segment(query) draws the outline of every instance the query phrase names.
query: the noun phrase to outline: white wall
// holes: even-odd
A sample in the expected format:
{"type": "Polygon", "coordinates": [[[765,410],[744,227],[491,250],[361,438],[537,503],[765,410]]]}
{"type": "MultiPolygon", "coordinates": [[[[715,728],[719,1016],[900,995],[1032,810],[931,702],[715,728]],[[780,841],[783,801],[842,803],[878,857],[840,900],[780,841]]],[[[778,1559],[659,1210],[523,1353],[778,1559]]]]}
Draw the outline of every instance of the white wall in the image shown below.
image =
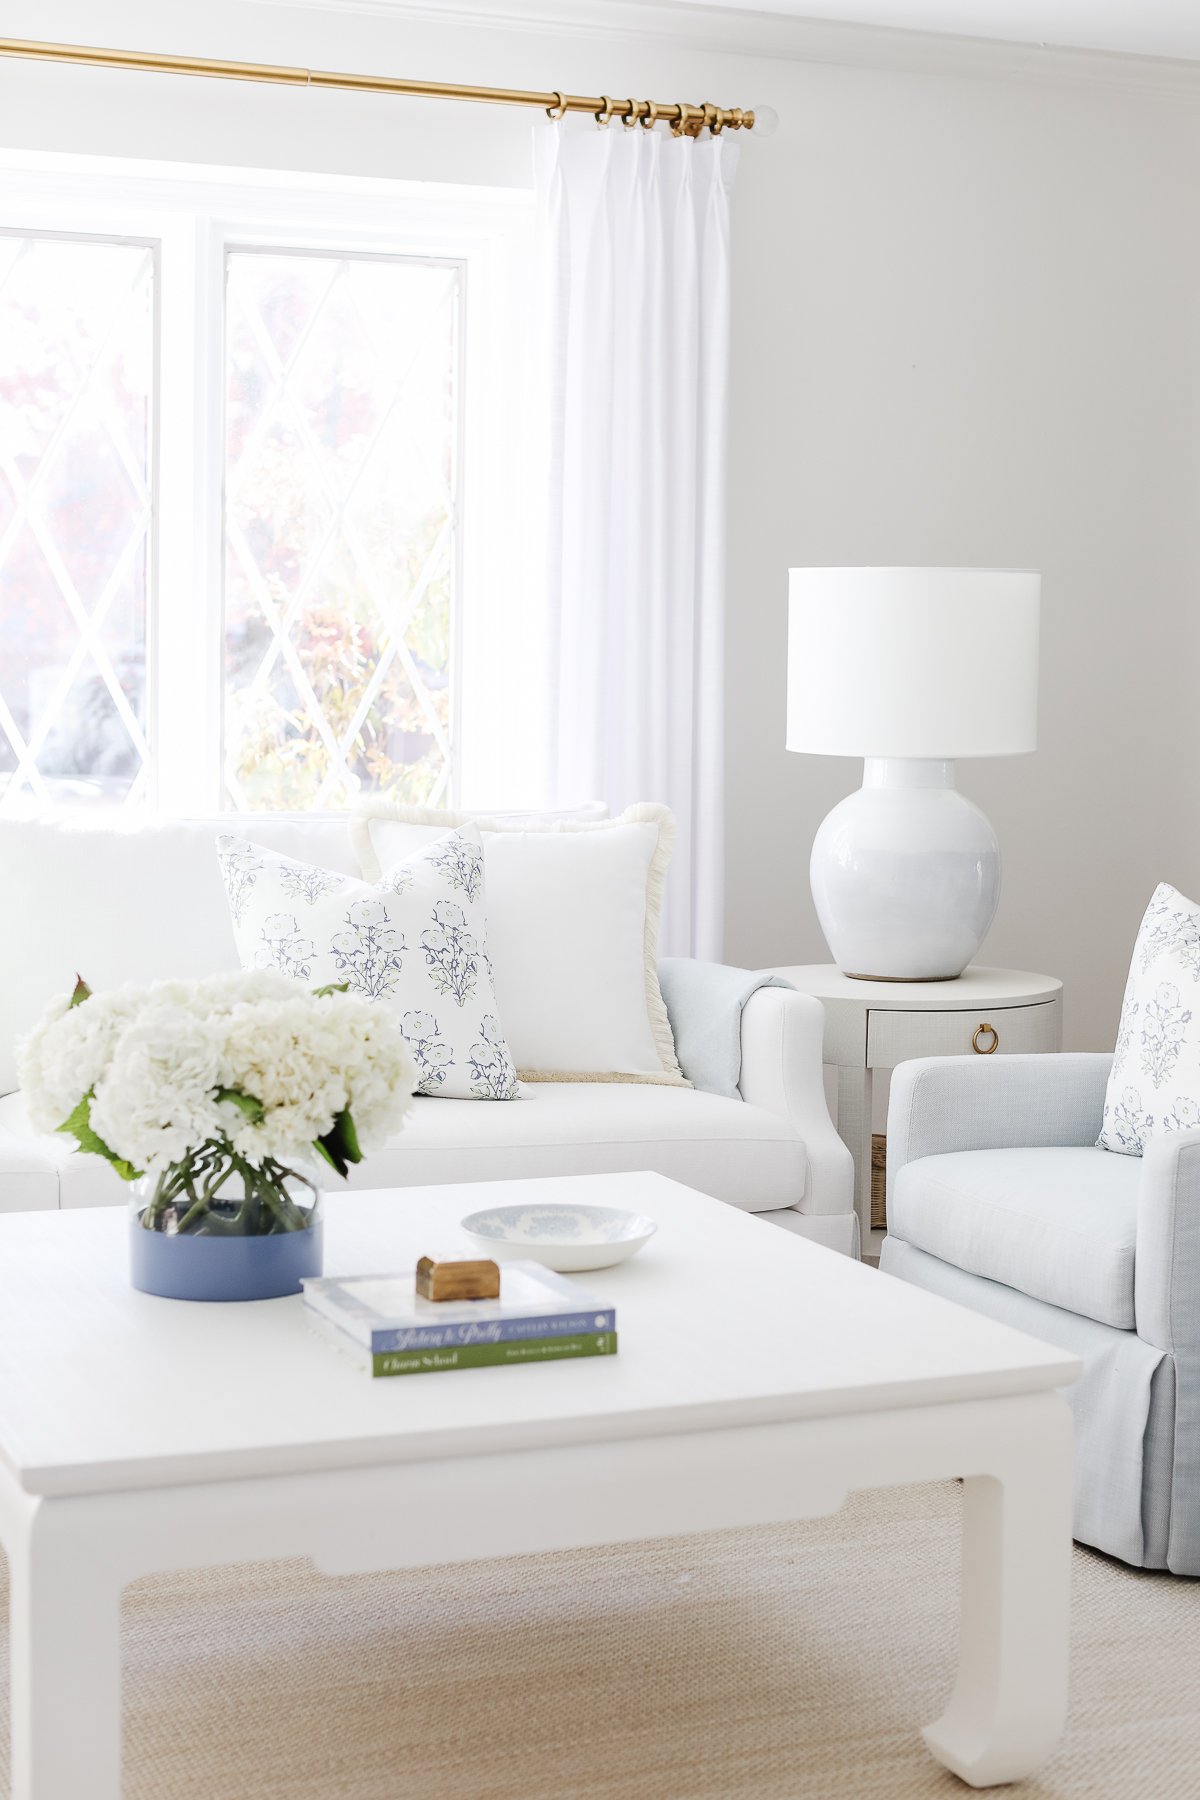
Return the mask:
{"type": "MultiPolygon", "coordinates": [[[[955,74],[817,63],[777,53],[756,56],[671,43],[660,30],[637,37],[406,20],[379,7],[338,13],[243,0],[168,9],[152,0],[9,0],[6,33],[498,84],[776,106],[783,122],[773,139],[745,142],[738,187],[730,466],[729,795],[729,958],[750,963],[825,959],[807,890],[807,850],[822,813],[858,779],[855,765],[787,755],[782,746],[788,564],[899,562],[1028,566],[1044,571],[1042,746],[1034,758],[963,766],[963,784],[992,816],[1006,851],[1005,895],[984,959],[1064,976],[1069,1045],[1110,1045],[1132,936],[1149,891],[1160,878],[1199,891],[1197,668],[1200,572],[1200,96],[1085,80],[1068,60],[1055,80],[982,58],[955,74]]],[[[529,182],[528,115],[515,110],[0,63],[0,138],[6,145],[513,185],[529,182]]]]}

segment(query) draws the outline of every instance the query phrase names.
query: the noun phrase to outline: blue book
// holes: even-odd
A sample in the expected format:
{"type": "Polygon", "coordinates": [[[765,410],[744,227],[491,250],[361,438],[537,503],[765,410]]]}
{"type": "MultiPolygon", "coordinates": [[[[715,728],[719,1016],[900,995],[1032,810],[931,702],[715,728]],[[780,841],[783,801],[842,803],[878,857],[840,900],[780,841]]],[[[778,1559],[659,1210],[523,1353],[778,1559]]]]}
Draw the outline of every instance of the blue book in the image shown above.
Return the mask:
{"type": "Polygon", "coordinates": [[[615,1332],[616,1310],[591,1296],[572,1281],[533,1262],[508,1262],[501,1264],[501,1292],[499,1300],[429,1301],[416,1293],[415,1273],[377,1276],[309,1278],[303,1281],[305,1303],[322,1319],[372,1355],[477,1346],[615,1332]]]}

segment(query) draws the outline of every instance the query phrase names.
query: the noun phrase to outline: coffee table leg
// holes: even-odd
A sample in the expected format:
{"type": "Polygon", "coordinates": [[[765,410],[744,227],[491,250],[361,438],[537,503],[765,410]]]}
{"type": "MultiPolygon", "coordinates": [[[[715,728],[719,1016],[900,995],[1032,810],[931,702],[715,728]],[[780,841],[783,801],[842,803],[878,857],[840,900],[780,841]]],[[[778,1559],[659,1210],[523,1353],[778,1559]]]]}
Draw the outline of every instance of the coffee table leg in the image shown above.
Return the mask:
{"type": "Polygon", "coordinates": [[[120,1800],[120,1582],[106,1556],[103,1536],[91,1527],[85,1501],[41,1501],[10,1550],[12,1800],[120,1800]]]}
{"type": "Polygon", "coordinates": [[[934,1756],[969,1784],[978,1787],[1017,1780],[1037,1768],[1058,1741],[1066,1718],[1071,1540],[1071,1428],[1068,1407],[1057,1395],[1033,1397],[996,1442],[993,1471],[965,1480],[959,1673],[947,1710],[923,1735],[934,1756]]]}

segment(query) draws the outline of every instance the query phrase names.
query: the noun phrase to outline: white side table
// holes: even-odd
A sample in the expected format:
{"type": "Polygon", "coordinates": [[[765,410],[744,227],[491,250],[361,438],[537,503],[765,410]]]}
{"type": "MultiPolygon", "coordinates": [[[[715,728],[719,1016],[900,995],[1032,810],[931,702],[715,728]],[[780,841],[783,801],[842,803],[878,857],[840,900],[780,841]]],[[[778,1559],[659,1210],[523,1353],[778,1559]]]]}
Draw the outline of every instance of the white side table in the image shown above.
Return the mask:
{"type": "Polygon", "coordinates": [[[910,1059],[946,1055],[1060,1051],[1062,1034],[1062,982],[1046,975],[972,965],[957,979],[937,982],[872,981],[848,977],[833,964],[781,967],[772,971],[821,1001],[825,1011],[824,1062],[837,1067],[837,1129],[854,1158],[856,1207],[859,1215],[863,1252],[876,1254],[884,1233],[871,1230],[871,1153],[873,1074],[910,1059]]]}

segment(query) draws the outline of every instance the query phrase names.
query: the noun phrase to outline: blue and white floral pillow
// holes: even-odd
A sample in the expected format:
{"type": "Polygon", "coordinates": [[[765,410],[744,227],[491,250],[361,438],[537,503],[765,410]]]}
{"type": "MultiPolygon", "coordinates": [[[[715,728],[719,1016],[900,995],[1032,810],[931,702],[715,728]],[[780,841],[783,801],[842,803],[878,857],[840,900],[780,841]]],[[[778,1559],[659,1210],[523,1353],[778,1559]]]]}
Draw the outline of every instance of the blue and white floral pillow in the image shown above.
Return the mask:
{"type": "Polygon", "coordinates": [[[466,825],[420,848],[374,884],[301,863],[231,834],[217,838],[217,850],[242,968],[274,968],[308,986],[339,984],[397,1010],[420,1074],[417,1092],[428,1095],[507,1100],[520,1097],[515,1068],[498,1018],[487,942],[483,852],[478,828],[466,825]]]}
{"type": "Polygon", "coordinates": [[[1200,908],[1165,882],[1155,890],[1137,936],[1124,998],[1113,1064],[1107,1088],[1099,1146],[1126,1155],[1142,1155],[1149,1140],[1162,1132],[1200,1129],[1200,908]]]}

